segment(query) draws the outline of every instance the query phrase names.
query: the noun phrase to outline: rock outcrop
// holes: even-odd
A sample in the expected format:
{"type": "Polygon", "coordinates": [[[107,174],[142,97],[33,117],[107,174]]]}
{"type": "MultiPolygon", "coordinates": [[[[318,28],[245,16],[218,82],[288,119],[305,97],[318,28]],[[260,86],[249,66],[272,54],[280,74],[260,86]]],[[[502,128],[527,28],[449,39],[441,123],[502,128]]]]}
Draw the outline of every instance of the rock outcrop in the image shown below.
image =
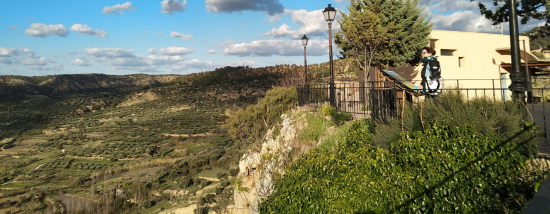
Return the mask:
{"type": "Polygon", "coordinates": [[[260,201],[273,193],[274,189],[274,179],[283,176],[285,166],[301,154],[306,152],[313,147],[297,141],[298,133],[306,127],[305,116],[302,110],[298,109],[281,116],[283,120],[280,126],[279,135],[275,136],[279,127],[275,127],[267,131],[260,149],[260,151],[250,151],[242,157],[239,163],[239,168],[238,181],[234,193],[235,209],[237,214],[245,214],[258,213],[258,205],[260,201]]]}

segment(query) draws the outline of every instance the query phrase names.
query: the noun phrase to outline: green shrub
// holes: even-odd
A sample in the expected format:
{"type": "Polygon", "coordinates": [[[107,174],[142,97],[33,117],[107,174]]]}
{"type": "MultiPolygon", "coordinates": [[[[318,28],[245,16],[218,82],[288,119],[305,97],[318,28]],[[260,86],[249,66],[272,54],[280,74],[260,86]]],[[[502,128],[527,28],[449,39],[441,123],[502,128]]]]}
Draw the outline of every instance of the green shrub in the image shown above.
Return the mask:
{"type": "MultiPolygon", "coordinates": [[[[368,126],[355,120],[347,136],[346,143],[340,145],[339,152],[319,152],[315,150],[302,156],[289,167],[284,177],[275,182],[276,192],[259,204],[260,213],[295,213],[297,209],[304,213],[411,213],[415,212],[426,213],[501,213],[509,211],[521,211],[526,204],[526,200],[513,200],[520,198],[530,199],[534,194],[535,181],[522,180],[522,169],[526,164],[525,157],[517,151],[518,145],[509,141],[503,141],[496,135],[483,136],[473,124],[460,127],[453,127],[437,122],[427,128],[426,133],[416,132],[412,136],[404,133],[398,141],[392,144],[389,150],[373,146],[368,126]]],[[[525,134],[533,131],[524,129],[525,134]]]]}
{"type": "Polygon", "coordinates": [[[280,117],[284,112],[294,107],[297,103],[298,95],[294,87],[282,88],[284,87],[277,87],[266,92],[266,96],[259,100],[257,104],[248,106],[246,109],[239,109],[234,116],[227,119],[224,127],[228,129],[228,133],[232,135],[234,138],[243,139],[259,139],[265,132],[269,128],[276,122],[281,120],[280,117]]]}
{"type": "Polygon", "coordinates": [[[336,110],[336,108],[331,106],[327,104],[324,104],[319,110],[320,113],[326,116],[330,116],[335,124],[340,125],[344,122],[352,119],[352,115],[353,114],[344,112],[340,113],[336,110]]]}
{"type": "MultiPolygon", "coordinates": [[[[439,103],[425,102],[423,113],[423,121],[427,122],[436,120],[444,122],[448,124],[452,127],[460,127],[469,124],[474,124],[482,135],[492,135],[494,132],[502,140],[508,139],[523,130],[525,124],[533,121],[530,116],[526,107],[517,102],[509,101],[504,102],[500,101],[495,102],[494,100],[488,97],[483,97],[477,98],[467,101],[465,95],[457,90],[449,90],[438,96],[439,103]]],[[[534,140],[528,140],[533,136],[529,133],[523,133],[518,137],[513,139],[513,142],[518,144],[525,141],[529,141],[517,149],[527,157],[534,157],[537,152],[537,146],[534,140]]],[[[416,112],[420,111],[417,106],[416,112]]]]}
{"type": "Polygon", "coordinates": [[[307,122],[308,126],[298,134],[298,140],[303,141],[310,141],[312,140],[317,142],[320,138],[333,123],[325,118],[324,116],[316,114],[307,114],[306,117],[307,122]]]}

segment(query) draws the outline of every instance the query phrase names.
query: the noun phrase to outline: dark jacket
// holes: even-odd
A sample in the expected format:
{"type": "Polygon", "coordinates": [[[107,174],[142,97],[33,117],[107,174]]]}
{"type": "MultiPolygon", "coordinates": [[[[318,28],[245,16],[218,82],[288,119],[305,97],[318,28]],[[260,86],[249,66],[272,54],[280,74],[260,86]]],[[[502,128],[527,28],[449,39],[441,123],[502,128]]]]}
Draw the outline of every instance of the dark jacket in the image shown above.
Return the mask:
{"type": "Polygon", "coordinates": [[[423,62],[423,67],[421,72],[421,76],[422,80],[421,84],[424,88],[425,90],[426,86],[427,80],[426,74],[426,70],[429,66],[430,68],[431,78],[434,79],[440,78],[440,67],[439,69],[440,64],[436,57],[432,58],[434,59],[427,61],[429,62],[423,62]]]}

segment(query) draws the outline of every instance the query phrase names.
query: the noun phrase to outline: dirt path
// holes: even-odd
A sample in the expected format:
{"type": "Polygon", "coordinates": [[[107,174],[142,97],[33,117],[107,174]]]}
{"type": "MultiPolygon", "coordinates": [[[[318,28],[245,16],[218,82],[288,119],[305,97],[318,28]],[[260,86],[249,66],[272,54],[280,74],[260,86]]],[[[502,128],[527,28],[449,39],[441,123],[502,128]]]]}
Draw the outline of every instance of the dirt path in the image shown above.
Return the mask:
{"type": "Polygon", "coordinates": [[[195,134],[188,135],[190,134],[165,134],[167,133],[163,134],[164,136],[179,137],[191,137],[208,136],[212,136],[215,134],[211,133],[207,133],[195,134]]]}

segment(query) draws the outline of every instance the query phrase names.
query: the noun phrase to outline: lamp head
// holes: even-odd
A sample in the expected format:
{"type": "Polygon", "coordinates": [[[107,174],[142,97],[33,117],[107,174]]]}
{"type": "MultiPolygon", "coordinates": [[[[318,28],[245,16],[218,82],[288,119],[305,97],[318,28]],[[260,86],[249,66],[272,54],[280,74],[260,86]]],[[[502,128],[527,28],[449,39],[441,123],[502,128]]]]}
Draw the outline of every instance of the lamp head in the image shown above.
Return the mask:
{"type": "Polygon", "coordinates": [[[301,39],[302,43],[304,47],[307,46],[308,40],[308,39],[305,34],[301,39]]]}
{"type": "Polygon", "coordinates": [[[336,15],[336,11],[332,6],[331,8],[331,4],[328,4],[328,6],[323,12],[325,20],[330,23],[330,22],[334,21],[336,15]]]}

